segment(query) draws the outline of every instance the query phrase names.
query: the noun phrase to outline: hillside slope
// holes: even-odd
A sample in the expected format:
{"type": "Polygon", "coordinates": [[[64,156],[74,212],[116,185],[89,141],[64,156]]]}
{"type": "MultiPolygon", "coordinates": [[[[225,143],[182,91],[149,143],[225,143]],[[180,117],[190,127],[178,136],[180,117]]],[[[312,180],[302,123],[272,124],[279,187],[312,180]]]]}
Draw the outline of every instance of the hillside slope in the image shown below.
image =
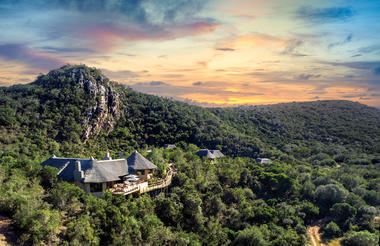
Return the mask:
{"type": "Polygon", "coordinates": [[[239,245],[296,246],[308,245],[307,228],[321,221],[326,222],[320,227],[323,240],[341,238],[349,246],[359,238],[373,246],[378,245],[379,225],[376,221],[380,208],[379,110],[348,101],[327,101],[281,104],[269,106],[207,109],[136,92],[105,78],[98,70],[81,65],[63,67],[38,77],[34,83],[0,88],[0,214],[11,219],[12,227],[18,235],[17,243],[24,245],[239,245]],[[144,194],[140,196],[116,196],[106,191],[100,199],[87,194],[74,184],[57,181],[57,168],[41,167],[40,162],[53,153],[58,156],[102,158],[107,150],[115,158],[120,150],[127,154],[136,148],[158,167],[153,174],[155,180],[164,177],[169,165],[177,168],[171,184],[162,194],[144,194]],[[214,162],[196,155],[198,147],[220,148],[227,156],[214,162]],[[272,158],[272,163],[259,163],[245,156],[266,156],[272,158]],[[177,143],[178,148],[168,149],[158,148],[164,143],[177,143]]]}
{"type": "Polygon", "coordinates": [[[0,142],[2,149],[14,151],[32,156],[34,148],[44,149],[46,155],[53,152],[65,154],[87,154],[106,150],[117,151],[151,145],[160,146],[165,143],[173,143],[183,141],[207,148],[219,148],[228,155],[257,157],[262,156],[287,159],[287,154],[298,159],[307,160],[321,152],[328,154],[331,158],[350,153],[353,159],[363,159],[362,154],[369,154],[365,158],[369,161],[377,161],[380,150],[380,110],[349,101],[323,101],[281,104],[265,106],[207,109],[136,92],[122,85],[109,81],[99,70],[82,65],[78,66],[68,65],[40,76],[31,84],[0,88],[0,103],[1,107],[0,126],[0,142]]]}

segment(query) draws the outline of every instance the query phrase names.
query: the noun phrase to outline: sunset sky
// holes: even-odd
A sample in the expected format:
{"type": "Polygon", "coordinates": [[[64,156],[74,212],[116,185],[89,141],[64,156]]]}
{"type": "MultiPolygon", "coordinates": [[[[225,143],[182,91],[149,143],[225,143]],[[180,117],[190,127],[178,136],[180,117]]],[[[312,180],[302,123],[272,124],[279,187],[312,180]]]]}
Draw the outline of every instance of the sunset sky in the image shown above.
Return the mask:
{"type": "Polygon", "coordinates": [[[380,108],[380,1],[334,0],[327,1],[269,0],[264,1],[242,0],[85,0],[0,0],[0,86],[32,82],[37,75],[66,64],[84,64],[99,68],[111,79],[130,86],[139,91],[163,96],[207,106],[233,106],[239,104],[269,104],[283,102],[337,99],[352,100],[380,108]]]}

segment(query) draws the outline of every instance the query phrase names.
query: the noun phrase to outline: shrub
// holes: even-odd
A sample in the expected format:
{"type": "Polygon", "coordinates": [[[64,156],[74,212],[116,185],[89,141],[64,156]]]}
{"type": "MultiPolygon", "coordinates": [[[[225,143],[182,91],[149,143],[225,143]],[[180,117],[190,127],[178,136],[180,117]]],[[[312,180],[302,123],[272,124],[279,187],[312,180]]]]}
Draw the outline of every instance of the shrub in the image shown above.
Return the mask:
{"type": "Polygon", "coordinates": [[[339,226],[334,222],[330,222],[322,228],[323,236],[329,238],[333,238],[340,237],[342,234],[342,232],[339,226]]]}
{"type": "Polygon", "coordinates": [[[378,246],[379,244],[379,236],[375,234],[371,233],[367,231],[360,231],[358,232],[351,232],[345,235],[341,242],[342,246],[378,246]]]}

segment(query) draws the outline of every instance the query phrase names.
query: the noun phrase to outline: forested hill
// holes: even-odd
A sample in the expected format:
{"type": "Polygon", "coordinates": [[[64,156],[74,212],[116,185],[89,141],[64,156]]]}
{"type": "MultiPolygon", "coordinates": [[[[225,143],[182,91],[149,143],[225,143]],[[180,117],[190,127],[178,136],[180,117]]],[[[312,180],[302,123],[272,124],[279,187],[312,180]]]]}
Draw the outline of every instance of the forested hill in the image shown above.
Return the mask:
{"type": "Polygon", "coordinates": [[[10,218],[17,233],[17,245],[220,245],[307,246],[310,225],[320,225],[324,243],[346,246],[354,245],[377,246],[379,241],[380,182],[380,110],[349,101],[324,101],[282,104],[266,106],[230,108],[203,108],[137,92],[110,80],[94,68],[68,65],[40,76],[33,83],[0,88],[0,215],[10,218]],[[156,196],[145,193],[139,196],[115,196],[107,190],[99,200],[71,183],[57,181],[58,169],[47,166],[43,167],[39,164],[52,154],[62,157],[102,158],[107,150],[116,158],[121,150],[126,156],[136,149],[157,166],[151,181],[161,182],[169,166],[174,166],[177,171],[166,191],[156,196]],[[221,149],[226,156],[212,162],[195,154],[202,147],[221,149]],[[269,157],[273,162],[261,163],[250,157],[269,157]],[[175,143],[178,147],[170,149],[160,148],[165,143],[175,143]]]}
{"type": "Polygon", "coordinates": [[[323,101],[281,104],[264,106],[207,109],[163,98],[140,93],[108,79],[99,70],[82,65],[76,66],[68,65],[40,76],[31,84],[0,87],[0,139],[1,149],[8,150],[31,156],[38,152],[45,156],[52,153],[68,155],[87,155],[107,149],[114,151],[126,151],[147,146],[160,146],[165,143],[176,143],[182,141],[195,144],[200,147],[218,148],[228,155],[257,157],[262,156],[283,159],[311,160],[324,161],[328,164],[334,162],[378,162],[380,148],[380,110],[349,101],[323,101]],[[314,155],[324,153],[323,157],[314,155]]]}

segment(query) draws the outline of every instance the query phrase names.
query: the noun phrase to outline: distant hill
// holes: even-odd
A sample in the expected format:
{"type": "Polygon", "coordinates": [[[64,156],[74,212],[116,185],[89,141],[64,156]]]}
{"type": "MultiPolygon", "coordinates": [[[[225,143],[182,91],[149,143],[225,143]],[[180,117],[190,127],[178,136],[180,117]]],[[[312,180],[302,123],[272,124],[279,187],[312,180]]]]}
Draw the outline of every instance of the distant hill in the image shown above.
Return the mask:
{"type": "Polygon", "coordinates": [[[43,154],[56,153],[70,155],[79,154],[86,155],[108,149],[115,152],[144,147],[149,145],[160,146],[166,143],[189,142],[205,148],[218,148],[228,155],[257,157],[262,156],[287,160],[313,161],[316,154],[323,153],[338,162],[346,161],[359,162],[364,159],[368,162],[377,162],[380,154],[380,110],[350,101],[321,101],[232,108],[203,108],[155,96],[140,93],[108,79],[99,70],[82,65],[68,65],[40,76],[32,84],[0,87],[0,149],[17,152],[29,156],[34,155],[36,149],[41,150],[43,154]]]}

